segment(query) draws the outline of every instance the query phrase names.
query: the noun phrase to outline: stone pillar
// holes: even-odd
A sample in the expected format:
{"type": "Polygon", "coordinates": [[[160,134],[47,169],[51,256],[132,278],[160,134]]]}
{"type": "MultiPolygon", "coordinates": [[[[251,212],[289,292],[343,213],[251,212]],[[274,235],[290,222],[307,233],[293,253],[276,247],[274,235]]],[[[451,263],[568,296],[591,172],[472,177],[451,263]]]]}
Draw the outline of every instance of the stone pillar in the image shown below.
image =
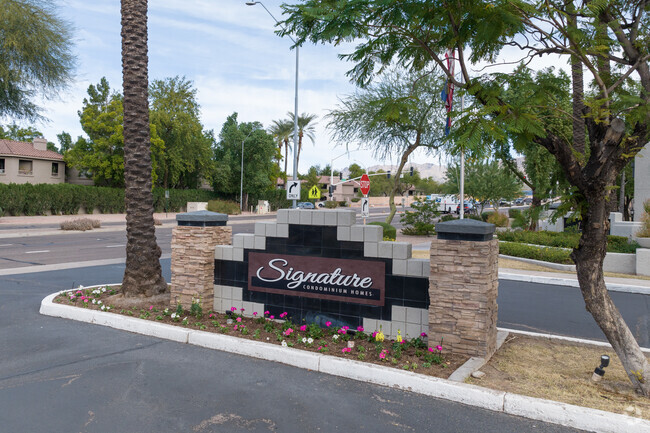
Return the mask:
{"type": "Polygon", "coordinates": [[[232,237],[232,228],[226,226],[227,215],[206,211],[197,211],[176,215],[178,226],[172,230],[171,293],[171,307],[175,308],[177,303],[181,303],[185,309],[189,309],[193,298],[201,300],[201,305],[204,312],[211,310],[213,306],[214,292],[214,271],[215,245],[230,245],[232,237]]]}
{"type": "Polygon", "coordinates": [[[429,284],[430,305],[429,310],[429,345],[434,348],[442,339],[444,352],[474,357],[489,358],[496,351],[497,319],[498,268],[498,241],[493,238],[495,225],[469,219],[462,219],[436,224],[437,239],[432,241],[430,260],[431,270],[429,284]]]}

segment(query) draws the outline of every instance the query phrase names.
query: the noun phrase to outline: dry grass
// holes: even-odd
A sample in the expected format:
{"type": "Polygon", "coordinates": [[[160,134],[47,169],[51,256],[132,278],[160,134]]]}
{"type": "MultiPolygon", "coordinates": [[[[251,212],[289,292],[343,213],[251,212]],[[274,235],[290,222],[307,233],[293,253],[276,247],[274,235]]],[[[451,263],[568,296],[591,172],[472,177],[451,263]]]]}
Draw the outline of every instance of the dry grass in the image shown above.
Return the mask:
{"type": "Polygon", "coordinates": [[[642,397],[636,394],[618,358],[610,348],[605,348],[511,334],[509,338],[488,363],[480,370],[487,374],[481,379],[469,378],[466,382],[494,389],[561,402],[650,419],[650,399],[642,397]],[[595,383],[590,380],[593,372],[600,362],[600,355],[609,354],[611,361],[601,382],[595,383]]]}
{"type": "Polygon", "coordinates": [[[101,227],[101,223],[98,219],[82,218],[77,219],[64,221],[60,223],[61,230],[72,230],[83,231],[90,230],[101,227]]]}

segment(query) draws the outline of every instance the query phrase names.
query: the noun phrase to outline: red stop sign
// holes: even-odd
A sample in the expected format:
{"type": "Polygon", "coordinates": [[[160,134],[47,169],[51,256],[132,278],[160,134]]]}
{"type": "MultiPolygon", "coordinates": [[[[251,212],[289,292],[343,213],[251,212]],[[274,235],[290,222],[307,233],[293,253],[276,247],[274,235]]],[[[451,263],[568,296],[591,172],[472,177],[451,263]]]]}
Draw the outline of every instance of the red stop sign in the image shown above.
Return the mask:
{"type": "Polygon", "coordinates": [[[370,182],[369,178],[367,174],[363,174],[360,180],[360,187],[361,191],[364,196],[368,195],[370,188],[370,182]]]}

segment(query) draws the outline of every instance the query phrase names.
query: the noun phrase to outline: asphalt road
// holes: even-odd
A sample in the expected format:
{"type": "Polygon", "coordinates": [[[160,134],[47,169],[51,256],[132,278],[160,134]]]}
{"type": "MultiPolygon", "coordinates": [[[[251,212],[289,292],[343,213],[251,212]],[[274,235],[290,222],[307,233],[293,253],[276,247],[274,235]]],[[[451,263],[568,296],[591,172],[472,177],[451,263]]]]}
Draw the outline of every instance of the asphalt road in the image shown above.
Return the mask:
{"type": "MultiPolygon", "coordinates": [[[[576,430],[492,412],[397,390],[357,382],[268,362],[72,321],[38,315],[40,300],[47,294],[79,284],[120,281],[124,265],[113,265],[0,277],[0,404],[0,432],[236,432],[240,431],[315,432],[355,431],[390,432],[572,432],[576,430]]],[[[169,280],[169,260],[163,260],[164,275],[169,280]]]]}
{"type": "MultiPolygon", "coordinates": [[[[126,229],[118,231],[98,232],[91,231],[39,236],[31,236],[19,238],[0,238],[0,270],[40,265],[123,258],[125,257],[126,229]]],[[[172,227],[157,227],[156,236],[163,255],[171,253],[171,245],[172,227]]],[[[255,221],[242,223],[237,219],[233,218],[230,224],[234,233],[253,233],[255,221]]],[[[275,219],[275,216],[246,218],[246,221],[275,219]]],[[[380,216],[371,216],[366,222],[383,221],[386,217],[380,216]]],[[[401,227],[398,216],[394,222],[397,227],[401,227]]],[[[357,222],[362,222],[360,217],[357,222]]]]}

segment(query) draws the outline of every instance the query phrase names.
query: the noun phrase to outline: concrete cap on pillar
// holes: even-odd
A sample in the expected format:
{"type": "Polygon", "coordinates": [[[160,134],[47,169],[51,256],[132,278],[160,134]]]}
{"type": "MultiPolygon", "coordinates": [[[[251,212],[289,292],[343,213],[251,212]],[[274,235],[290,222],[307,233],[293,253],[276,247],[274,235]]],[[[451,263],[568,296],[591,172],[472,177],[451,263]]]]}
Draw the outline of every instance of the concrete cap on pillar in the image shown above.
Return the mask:
{"type": "Polygon", "coordinates": [[[198,227],[221,226],[225,226],[228,219],[228,215],[204,210],[199,211],[177,214],[176,218],[178,226],[191,226],[198,227]]]}
{"type": "Polygon", "coordinates": [[[437,234],[437,238],[443,240],[481,241],[487,241],[492,240],[495,230],[495,225],[471,219],[461,219],[437,223],[435,226],[435,230],[437,234]]]}

